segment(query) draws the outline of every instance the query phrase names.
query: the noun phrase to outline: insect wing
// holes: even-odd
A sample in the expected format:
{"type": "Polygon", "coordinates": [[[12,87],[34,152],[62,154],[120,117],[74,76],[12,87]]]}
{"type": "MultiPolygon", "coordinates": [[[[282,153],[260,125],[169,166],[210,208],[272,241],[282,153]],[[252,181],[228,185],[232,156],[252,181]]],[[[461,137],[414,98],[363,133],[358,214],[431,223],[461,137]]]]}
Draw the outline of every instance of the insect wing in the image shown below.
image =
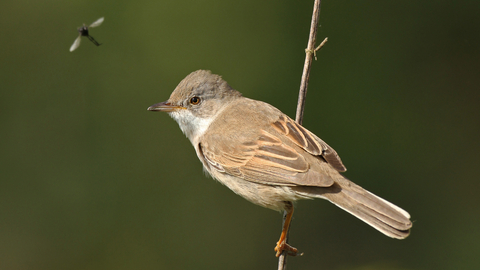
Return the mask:
{"type": "Polygon", "coordinates": [[[91,27],[96,27],[102,24],[104,20],[104,17],[102,17],[100,18],[94,22],[90,25],[88,26],[91,27]]]}
{"type": "Polygon", "coordinates": [[[79,35],[75,40],[71,47],[70,48],[70,52],[71,52],[78,48],[80,44],[81,40],[81,35],[79,35]]]}

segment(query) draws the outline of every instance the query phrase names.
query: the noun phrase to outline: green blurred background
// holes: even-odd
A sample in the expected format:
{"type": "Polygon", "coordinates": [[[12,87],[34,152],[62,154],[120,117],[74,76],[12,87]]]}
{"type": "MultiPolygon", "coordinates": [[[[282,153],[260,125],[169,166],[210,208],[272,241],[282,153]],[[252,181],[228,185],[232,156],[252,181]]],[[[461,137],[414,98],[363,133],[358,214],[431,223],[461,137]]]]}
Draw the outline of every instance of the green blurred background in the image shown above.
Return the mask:
{"type": "MultiPolygon", "coordinates": [[[[313,5],[313,1],[45,1],[7,0],[0,3],[0,124],[0,269],[276,269],[277,263],[273,250],[281,229],[281,214],[253,205],[204,175],[193,149],[174,121],[165,114],[147,112],[147,106],[166,100],[179,81],[196,69],[209,69],[222,76],[235,88],[248,97],[268,102],[294,117],[313,5]],[[85,38],[77,50],[70,54],[69,47],[77,36],[76,28],[105,15],[104,25],[89,31],[103,45],[97,48],[85,38]]],[[[480,1],[323,1],[318,39],[330,38],[313,65],[307,99],[304,125],[335,148],[348,168],[346,176],[371,191],[408,210],[414,222],[411,237],[401,241],[388,238],[328,202],[319,200],[298,202],[291,231],[291,243],[305,253],[303,257],[289,258],[289,269],[480,269],[479,129],[480,103],[480,1]]]]}

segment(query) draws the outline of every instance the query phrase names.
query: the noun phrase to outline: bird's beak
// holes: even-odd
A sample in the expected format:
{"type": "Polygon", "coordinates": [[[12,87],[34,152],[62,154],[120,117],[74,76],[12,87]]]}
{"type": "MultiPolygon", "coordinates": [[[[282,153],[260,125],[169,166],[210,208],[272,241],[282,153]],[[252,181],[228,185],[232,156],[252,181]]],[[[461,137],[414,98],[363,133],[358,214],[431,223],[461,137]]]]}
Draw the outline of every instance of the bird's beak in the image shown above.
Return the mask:
{"type": "Polygon", "coordinates": [[[185,109],[184,107],[175,105],[172,104],[167,101],[159,103],[158,103],[151,106],[146,109],[150,111],[155,111],[170,112],[175,111],[181,109],[185,109]]]}

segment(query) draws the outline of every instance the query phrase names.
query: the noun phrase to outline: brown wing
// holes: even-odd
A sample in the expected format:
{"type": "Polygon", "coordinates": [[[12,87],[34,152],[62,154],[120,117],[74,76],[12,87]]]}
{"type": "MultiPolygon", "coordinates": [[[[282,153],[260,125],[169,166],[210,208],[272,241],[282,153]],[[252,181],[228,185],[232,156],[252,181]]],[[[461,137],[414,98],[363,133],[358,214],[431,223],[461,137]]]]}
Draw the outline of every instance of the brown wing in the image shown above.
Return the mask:
{"type": "Polygon", "coordinates": [[[347,171],[336,151],[323,141],[314,134],[295,122],[291,119],[282,115],[273,125],[276,130],[289,138],[293,142],[297,145],[302,148],[306,151],[315,156],[322,156],[325,160],[328,163],[339,172],[347,171]]]}
{"type": "MultiPolygon", "coordinates": [[[[261,130],[256,134],[238,134],[234,132],[225,131],[221,133],[212,134],[208,140],[203,140],[203,144],[199,145],[199,155],[208,169],[221,173],[225,173],[236,176],[249,181],[266,184],[285,185],[293,186],[298,185],[328,187],[334,183],[333,176],[324,161],[310,155],[318,156],[328,151],[330,160],[332,152],[335,156],[336,152],[325,144],[321,145],[318,141],[323,142],[305,129],[293,122],[288,122],[286,117],[281,116],[279,120],[265,130],[261,130]],[[217,142],[207,146],[206,141],[217,142]],[[288,143],[290,139],[293,143],[288,143]]],[[[342,164],[338,157],[336,164],[342,164]]]]}

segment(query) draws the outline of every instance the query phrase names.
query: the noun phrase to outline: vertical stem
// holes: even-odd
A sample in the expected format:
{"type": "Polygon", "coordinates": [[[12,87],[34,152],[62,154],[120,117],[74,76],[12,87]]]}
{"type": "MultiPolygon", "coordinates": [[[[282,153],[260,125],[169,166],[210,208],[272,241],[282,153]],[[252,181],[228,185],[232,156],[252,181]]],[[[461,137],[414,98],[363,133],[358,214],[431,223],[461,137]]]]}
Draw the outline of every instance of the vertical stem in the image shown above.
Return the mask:
{"type": "MultiPolygon", "coordinates": [[[[278,270],[285,270],[286,268],[287,256],[287,252],[285,251],[284,250],[280,256],[279,255],[278,270]]],[[[286,221],[287,215],[288,214],[287,211],[284,211],[283,216],[282,228],[283,228],[286,221]]],[[[286,239],[288,243],[288,237],[289,232],[287,232],[287,237],[286,239]]]]}
{"type": "MultiPolygon", "coordinates": [[[[303,71],[300,88],[298,101],[297,105],[296,116],[296,122],[301,125],[303,121],[303,117],[305,102],[310,72],[311,66],[316,49],[315,50],[316,37],[320,12],[321,0],[315,0],[311,23],[309,39],[307,44],[306,55],[303,71]]],[[[279,257],[278,270],[285,270],[287,263],[287,253],[285,250],[279,257]]],[[[282,228],[286,220],[287,213],[288,212],[284,211],[282,228]]],[[[287,241],[288,239],[288,232],[287,234],[287,241]]],[[[322,46],[319,46],[318,50],[322,46]]],[[[325,40],[322,44],[324,44],[325,40]]]]}
{"type": "Polygon", "coordinates": [[[306,56],[303,71],[300,88],[298,101],[297,105],[296,116],[296,122],[301,125],[303,121],[303,117],[305,102],[310,72],[312,62],[315,51],[316,36],[317,32],[320,10],[321,0],[315,0],[310,30],[310,33],[306,51],[306,56]]]}

